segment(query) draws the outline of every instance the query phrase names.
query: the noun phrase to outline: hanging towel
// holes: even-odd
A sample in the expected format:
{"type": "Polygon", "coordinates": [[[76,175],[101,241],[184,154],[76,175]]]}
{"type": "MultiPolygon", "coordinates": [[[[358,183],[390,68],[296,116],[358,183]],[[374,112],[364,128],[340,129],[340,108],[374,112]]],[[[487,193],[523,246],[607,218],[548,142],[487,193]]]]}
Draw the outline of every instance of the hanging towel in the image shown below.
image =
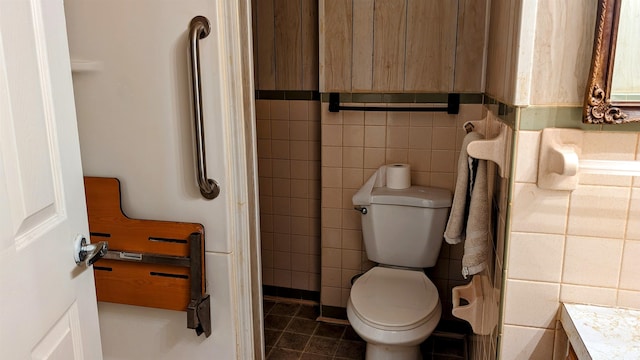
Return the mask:
{"type": "Polygon", "coordinates": [[[457,244],[464,241],[464,253],[462,261],[462,273],[465,279],[470,275],[476,274],[485,269],[488,255],[488,224],[489,214],[486,160],[476,159],[467,154],[467,146],[471,141],[482,140],[483,136],[476,132],[470,132],[464,138],[458,164],[458,173],[452,206],[444,237],[448,244],[457,244]]]}

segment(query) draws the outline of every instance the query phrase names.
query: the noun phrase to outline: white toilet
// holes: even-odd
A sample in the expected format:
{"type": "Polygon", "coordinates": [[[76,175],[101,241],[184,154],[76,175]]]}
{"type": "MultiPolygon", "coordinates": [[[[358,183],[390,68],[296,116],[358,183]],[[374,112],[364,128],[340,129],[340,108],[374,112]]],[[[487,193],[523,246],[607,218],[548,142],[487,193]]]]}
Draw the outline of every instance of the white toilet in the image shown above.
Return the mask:
{"type": "Polygon", "coordinates": [[[369,259],[380,264],[358,278],[352,286],[347,306],[347,316],[355,332],[367,342],[366,359],[421,360],[419,345],[433,332],[440,319],[441,307],[437,289],[424,273],[422,269],[434,266],[438,257],[453,195],[448,190],[417,186],[412,186],[407,189],[395,190],[384,187],[372,188],[368,201],[362,201],[362,188],[359,196],[354,196],[354,205],[362,214],[362,229],[366,253],[369,259]]]}

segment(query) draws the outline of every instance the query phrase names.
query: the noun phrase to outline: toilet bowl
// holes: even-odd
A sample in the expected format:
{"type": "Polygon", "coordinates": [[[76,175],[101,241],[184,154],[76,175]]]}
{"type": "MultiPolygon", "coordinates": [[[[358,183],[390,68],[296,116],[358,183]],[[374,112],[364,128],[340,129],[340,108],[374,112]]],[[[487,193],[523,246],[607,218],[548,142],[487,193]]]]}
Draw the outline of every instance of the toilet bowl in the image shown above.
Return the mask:
{"type": "Polygon", "coordinates": [[[347,316],[355,332],[367,342],[366,359],[385,359],[412,360],[421,359],[419,345],[430,335],[437,325],[441,315],[441,306],[436,287],[432,283],[422,271],[376,266],[363,275],[353,284],[347,306],[347,316]]]}

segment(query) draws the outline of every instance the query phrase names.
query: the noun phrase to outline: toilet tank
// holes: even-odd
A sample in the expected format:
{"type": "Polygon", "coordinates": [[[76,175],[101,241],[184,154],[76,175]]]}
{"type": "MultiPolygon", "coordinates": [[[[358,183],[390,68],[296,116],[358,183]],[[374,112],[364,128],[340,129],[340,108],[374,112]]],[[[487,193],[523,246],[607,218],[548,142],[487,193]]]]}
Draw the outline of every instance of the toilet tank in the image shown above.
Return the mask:
{"type": "Polygon", "coordinates": [[[361,214],[363,236],[366,253],[370,260],[383,264],[399,266],[424,268],[435,266],[443,240],[443,236],[452,200],[452,193],[445,189],[417,186],[412,186],[407,189],[396,190],[383,187],[373,189],[371,193],[370,205],[361,206],[367,209],[365,214],[361,214]]]}

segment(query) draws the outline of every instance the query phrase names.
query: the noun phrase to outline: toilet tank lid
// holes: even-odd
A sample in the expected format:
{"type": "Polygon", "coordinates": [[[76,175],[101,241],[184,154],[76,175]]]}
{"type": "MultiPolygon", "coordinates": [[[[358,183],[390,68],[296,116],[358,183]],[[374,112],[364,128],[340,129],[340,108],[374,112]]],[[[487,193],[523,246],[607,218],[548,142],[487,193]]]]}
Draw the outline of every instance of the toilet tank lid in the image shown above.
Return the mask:
{"type": "Polygon", "coordinates": [[[446,189],[420,186],[412,186],[406,189],[392,189],[385,187],[374,188],[371,194],[371,204],[381,204],[407,206],[430,208],[447,208],[451,206],[452,200],[452,195],[450,191],[446,189]]]}

